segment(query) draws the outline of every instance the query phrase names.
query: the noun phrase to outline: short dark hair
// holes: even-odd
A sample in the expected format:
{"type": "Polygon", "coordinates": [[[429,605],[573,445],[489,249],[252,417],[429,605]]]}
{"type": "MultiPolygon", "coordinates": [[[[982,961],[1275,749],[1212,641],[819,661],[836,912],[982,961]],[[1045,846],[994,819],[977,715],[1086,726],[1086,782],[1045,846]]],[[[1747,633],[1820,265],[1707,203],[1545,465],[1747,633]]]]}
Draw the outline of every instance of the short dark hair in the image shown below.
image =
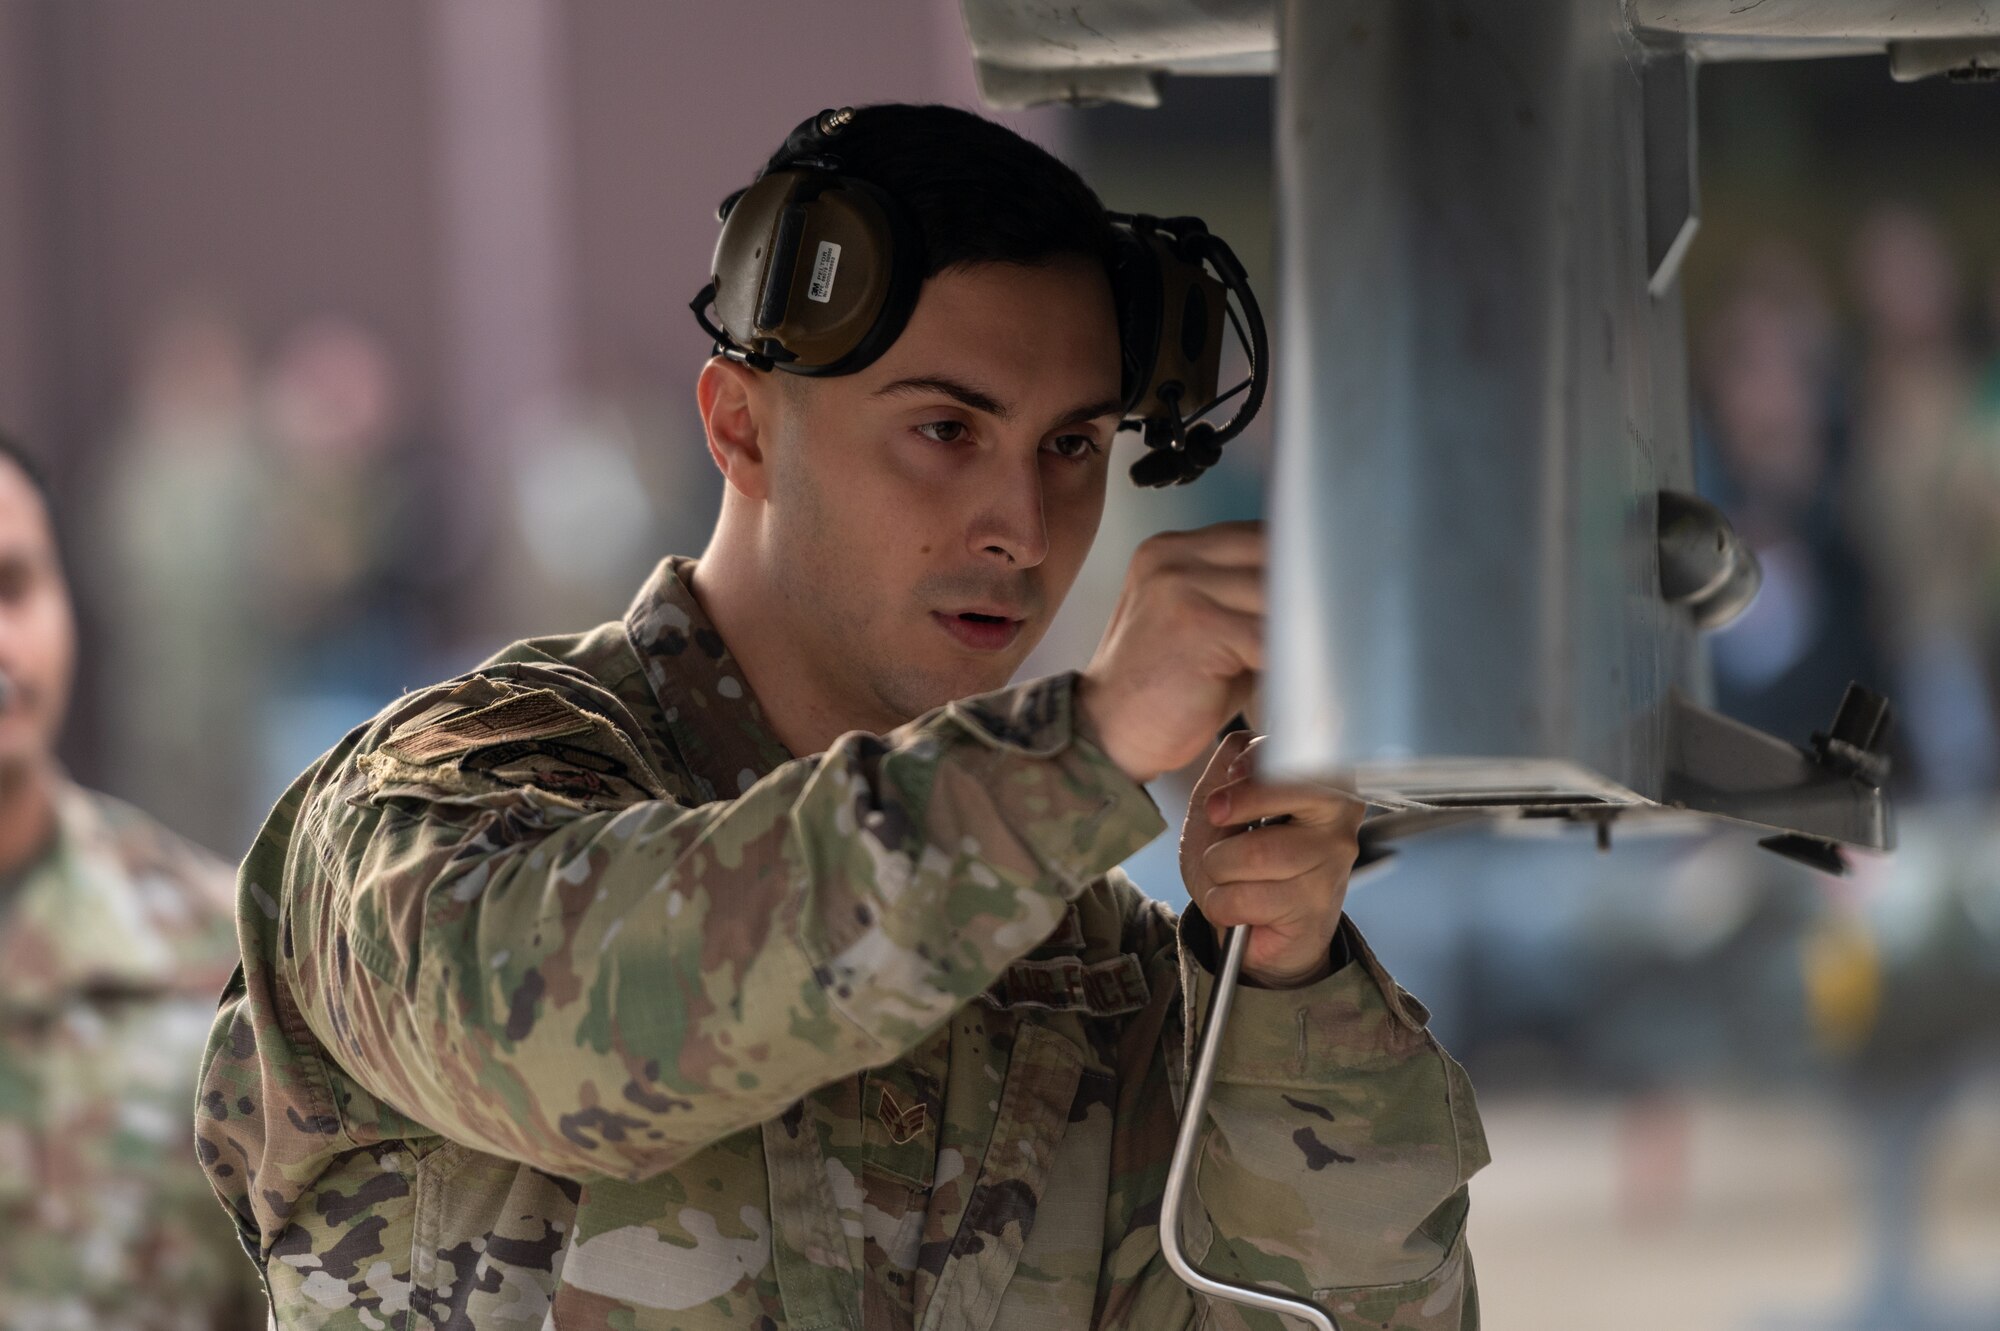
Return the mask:
{"type": "Polygon", "coordinates": [[[0,428],[0,459],[10,463],[26,477],[41,499],[45,507],[53,509],[52,491],[44,466],[17,438],[0,428]]]}
{"type": "Polygon", "coordinates": [[[53,492],[47,473],[39,459],[12,435],[0,428],[0,460],[13,465],[28,481],[40,500],[58,551],[63,548],[53,492]]]}
{"type": "MultiPolygon", "coordinates": [[[[1069,255],[1095,260],[1111,272],[1114,234],[1103,203],[1072,167],[1007,127],[953,106],[888,103],[857,108],[853,120],[818,149],[837,158],[841,172],[868,181],[893,196],[912,215],[925,244],[925,278],[950,269],[987,262],[1034,264],[1069,255]]],[[[781,170],[802,154],[790,142],[771,156],[765,171],[781,170]]]]}

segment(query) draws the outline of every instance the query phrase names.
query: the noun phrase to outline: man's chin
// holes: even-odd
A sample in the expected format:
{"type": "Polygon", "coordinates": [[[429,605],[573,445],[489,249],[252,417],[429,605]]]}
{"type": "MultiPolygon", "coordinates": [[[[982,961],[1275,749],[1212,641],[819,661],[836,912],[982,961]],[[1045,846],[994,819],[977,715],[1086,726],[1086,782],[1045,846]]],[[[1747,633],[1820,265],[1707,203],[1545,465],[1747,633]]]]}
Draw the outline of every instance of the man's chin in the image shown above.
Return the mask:
{"type": "Polygon", "coordinates": [[[1009,659],[982,663],[972,668],[962,668],[954,673],[950,686],[948,701],[990,693],[1007,687],[1017,672],[1026,652],[1009,654],[1009,659]]]}
{"type": "Polygon", "coordinates": [[[1006,688],[1018,667],[1019,661],[1009,663],[996,663],[981,669],[968,669],[962,664],[924,674],[921,678],[907,676],[894,682],[883,691],[897,713],[908,719],[914,719],[960,699],[977,696],[1006,688]]]}

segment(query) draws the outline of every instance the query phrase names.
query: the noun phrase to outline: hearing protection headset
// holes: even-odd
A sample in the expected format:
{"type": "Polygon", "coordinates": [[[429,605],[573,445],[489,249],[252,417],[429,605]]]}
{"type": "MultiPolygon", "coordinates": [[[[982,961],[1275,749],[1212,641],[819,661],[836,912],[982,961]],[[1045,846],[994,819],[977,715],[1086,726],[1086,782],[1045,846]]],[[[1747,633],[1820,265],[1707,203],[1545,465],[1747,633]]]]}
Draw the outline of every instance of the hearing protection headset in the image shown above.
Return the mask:
{"type": "MultiPolygon", "coordinates": [[[[856,116],[849,107],[808,118],[787,138],[784,164],[723,201],[711,280],[690,305],[720,354],[755,368],[816,377],[856,373],[880,357],[901,333],[915,304],[926,270],[922,234],[905,207],[873,183],[845,173],[829,146],[856,116]]],[[[1130,470],[1134,480],[1145,487],[1189,483],[1218,460],[1223,445],[1241,433],[1263,404],[1268,363],[1267,332],[1243,268],[1229,247],[1197,218],[1113,213],[1114,251],[1110,272],[1121,341],[1122,428],[1140,429],[1148,451],[1130,470]],[[1217,390],[1225,322],[1232,327],[1249,360],[1246,378],[1224,393],[1217,390]],[[1231,419],[1220,427],[1202,418],[1222,403],[1247,392],[1231,419]]]]}

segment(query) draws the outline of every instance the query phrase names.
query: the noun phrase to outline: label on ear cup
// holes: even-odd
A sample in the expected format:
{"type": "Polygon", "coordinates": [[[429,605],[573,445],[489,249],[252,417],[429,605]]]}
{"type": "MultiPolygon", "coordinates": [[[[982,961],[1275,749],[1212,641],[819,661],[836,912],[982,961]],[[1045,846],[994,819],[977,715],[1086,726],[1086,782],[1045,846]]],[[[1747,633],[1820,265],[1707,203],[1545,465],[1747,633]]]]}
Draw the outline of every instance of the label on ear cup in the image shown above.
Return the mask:
{"type": "Polygon", "coordinates": [[[830,301],[842,247],[838,243],[823,240],[818,247],[807,291],[808,299],[825,304],[830,301]]]}

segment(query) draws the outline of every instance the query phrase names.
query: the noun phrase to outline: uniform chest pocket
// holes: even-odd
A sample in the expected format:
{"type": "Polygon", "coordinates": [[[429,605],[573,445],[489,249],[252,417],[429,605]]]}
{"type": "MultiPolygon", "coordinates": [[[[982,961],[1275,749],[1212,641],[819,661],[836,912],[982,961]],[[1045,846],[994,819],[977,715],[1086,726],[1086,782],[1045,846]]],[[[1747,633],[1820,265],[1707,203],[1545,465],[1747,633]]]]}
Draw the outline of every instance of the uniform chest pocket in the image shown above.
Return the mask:
{"type": "Polygon", "coordinates": [[[1084,1069],[1084,1056],[1078,1045],[1053,1029],[1024,1023],[1017,1032],[993,1131],[944,1268],[925,1311],[923,1331],[962,1327],[977,1331],[990,1327],[1032,1232],[1053,1163],[1062,1144],[1084,1069]]]}
{"type": "Polygon", "coordinates": [[[31,1054],[46,1040],[45,1023],[0,1012],[0,1225],[29,1224],[28,1210],[14,1211],[32,1202],[39,1192],[40,1126],[45,1119],[42,1089],[43,1072],[31,1054]]]}

